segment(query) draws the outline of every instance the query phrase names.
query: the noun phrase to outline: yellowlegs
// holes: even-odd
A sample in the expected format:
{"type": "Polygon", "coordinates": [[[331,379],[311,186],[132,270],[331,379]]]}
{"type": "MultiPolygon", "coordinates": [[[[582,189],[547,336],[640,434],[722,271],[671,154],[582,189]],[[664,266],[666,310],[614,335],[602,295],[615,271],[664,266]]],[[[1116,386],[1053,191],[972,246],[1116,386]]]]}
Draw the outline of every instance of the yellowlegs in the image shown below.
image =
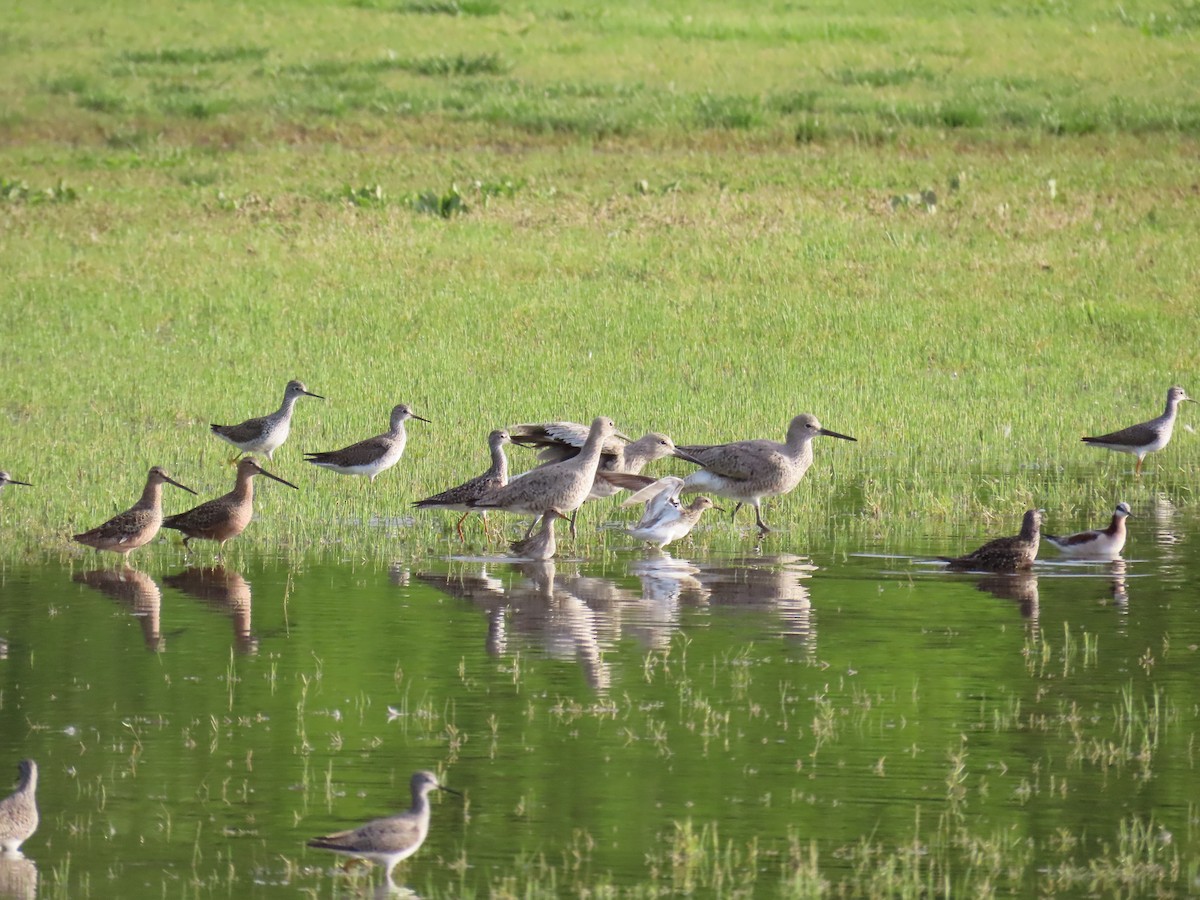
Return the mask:
{"type": "Polygon", "coordinates": [[[17,788],[14,792],[0,802],[0,848],[6,853],[17,853],[22,843],[35,833],[39,821],[35,795],[36,793],[38,771],[36,763],[31,759],[23,759],[18,765],[19,778],[17,788]]]}
{"type": "Polygon", "coordinates": [[[140,499],[134,506],[92,529],[73,536],[73,540],[99,550],[110,550],[126,557],[133,550],[151,541],[159,531],[163,518],[161,507],[162,484],[167,482],[192,494],[196,492],[174,480],[161,467],[155,466],[149,470],[147,482],[140,499]]]}
{"type": "Polygon", "coordinates": [[[403,454],[406,443],[405,421],[411,417],[426,422],[430,421],[413,412],[408,405],[402,403],[393,408],[390,418],[390,430],[386,433],[361,441],[336,451],[318,452],[305,452],[305,460],[315,465],[345,475],[366,475],[372,483],[377,475],[396,464],[403,454]]]}
{"type": "Polygon", "coordinates": [[[358,828],[312,839],[306,845],[386,865],[386,881],[391,882],[393,870],[399,862],[414,854],[426,839],[430,821],[430,806],[427,795],[435,789],[457,794],[458,792],[439,784],[434,772],[418,771],[411,778],[412,807],[395,815],[370,821],[358,828]]]}
{"type": "Polygon", "coordinates": [[[210,425],[212,432],[222,439],[235,446],[242,453],[263,453],[271,461],[273,452],[283,444],[289,435],[291,419],[295,403],[302,395],[323,399],[321,395],[309,392],[300,380],[292,380],[286,385],[282,405],[276,412],[266,416],[250,419],[236,425],[210,425]]]}
{"type": "Polygon", "coordinates": [[[760,504],[764,497],[786,494],[795,488],[813,462],[812,439],[820,434],[854,442],[856,438],[823,428],[815,416],[802,413],[791,420],[784,444],[768,440],[748,440],[716,445],[685,445],[681,449],[698,461],[704,468],[687,476],[682,490],[684,494],[709,492],[738,501],[733,510],[733,517],[745,502],[753,506],[760,535],[771,531],[761,517],[760,504]]]}
{"type": "Polygon", "coordinates": [[[0,489],[9,484],[13,484],[27,486],[33,486],[29,483],[14,479],[7,471],[0,471],[0,489]]]}
{"type": "MultiPolygon", "coordinates": [[[[510,512],[540,516],[545,509],[553,508],[564,514],[574,511],[587,499],[594,482],[602,448],[611,436],[617,433],[615,425],[609,418],[597,417],[590,426],[588,438],[579,454],[566,460],[541,466],[510,480],[507,485],[470,504],[475,509],[501,509],[510,512]]],[[[527,539],[533,532],[532,523],[526,534],[527,539]]]]}
{"type": "Polygon", "coordinates": [[[1100,436],[1083,437],[1082,441],[1090,445],[1135,455],[1137,459],[1135,474],[1140,474],[1144,458],[1149,453],[1165,448],[1171,438],[1179,404],[1184,401],[1193,402],[1182,387],[1174,386],[1168,390],[1165,411],[1157,418],[1100,436]]]}
{"type": "Polygon", "coordinates": [[[555,556],[557,549],[556,539],[554,529],[554,519],[567,517],[556,509],[551,508],[543,511],[541,518],[541,527],[531,536],[510,543],[510,547],[516,556],[526,559],[538,561],[543,561],[551,559],[555,556]]]}
{"type": "Polygon", "coordinates": [[[246,456],[239,460],[234,490],[227,494],[199,505],[185,512],[163,519],[162,526],[183,532],[183,547],[187,548],[191,539],[198,539],[218,541],[221,548],[227,540],[240,535],[251,521],[253,514],[253,477],[260,474],[298,490],[295,485],[265,470],[253,456],[246,456]]]}
{"type": "Polygon", "coordinates": [[[510,433],[503,429],[491,431],[488,440],[491,456],[491,465],[484,473],[452,488],[414,503],[416,508],[437,508],[464,512],[456,524],[456,529],[461,542],[465,539],[461,525],[472,512],[479,512],[486,517],[485,512],[473,508],[470,504],[508,483],[508,468],[504,447],[511,439],[510,433]]]}
{"type": "Polygon", "coordinates": [[[1064,536],[1046,534],[1042,537],[1060,551],[1063,555],[1071,558],[1114,559],[1120,555],[1127,538],[1126,518],[1131,515],[1131,510],[1127,503],[1121,501],[1115,508],[1110,524],[1106,528],[1081,532],[1064,536]]]}
{"type": "Polygon", "coordinates": [[[1037,555],[1040,540],[1041,510],[1031,509],[1024,514],[1021,530],[1017,536],[1000,538],[990,541],[971,553],[955,558],[940,557],[949,564],[951,569],[1003,572],[1010,572],[1031,569],[1037,555]]]}

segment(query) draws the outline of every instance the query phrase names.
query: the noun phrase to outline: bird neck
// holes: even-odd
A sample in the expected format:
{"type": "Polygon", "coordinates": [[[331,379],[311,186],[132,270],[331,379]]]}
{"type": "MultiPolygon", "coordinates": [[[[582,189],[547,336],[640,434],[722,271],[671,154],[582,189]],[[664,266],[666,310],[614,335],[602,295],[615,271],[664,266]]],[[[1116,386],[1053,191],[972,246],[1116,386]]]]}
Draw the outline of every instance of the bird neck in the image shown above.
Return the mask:
{"type": "Polygon", "coordinates": [[[1035,517],[1029,517],[1024,520],[1019,537],[1025,541],[1031,541],[1037,539],[1040,535],[1040,527],[1035,517]]]}
{"type": "Polygon", "coordinates": [[[507,458],[502,444],[498,443],[491,448],[491,461],[490,474],[496,476],[507,482],[508,468],[507,458]]]}
{"type": "Polygon", "coordinates": [[[26,774],[24,778],[18,787],[18,792],[32,794],[36,792],[37,782],[37,772],[36,767],[32,767],[26,774]]]}
{"type": "Polygon", "coordinates": [[[154,509],[159,507],[161,502],[162,486],[162,482],[152,478],[147,481],[140,498],[135,508],[148,509],[154,509]]]}
{"type": "Polygon", "coordinates": [[[239,473],[232,493],[237,500],[252,500],[253,496],[253,478],[256,473],[252,472],[239,473]]]}

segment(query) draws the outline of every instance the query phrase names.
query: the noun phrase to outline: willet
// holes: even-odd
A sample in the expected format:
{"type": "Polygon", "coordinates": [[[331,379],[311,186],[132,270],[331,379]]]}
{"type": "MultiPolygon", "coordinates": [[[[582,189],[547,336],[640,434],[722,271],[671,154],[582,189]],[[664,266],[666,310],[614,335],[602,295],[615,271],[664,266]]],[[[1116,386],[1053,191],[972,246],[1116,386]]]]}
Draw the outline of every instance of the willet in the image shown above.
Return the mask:
{"type": "Polygon", "coordinates": [[[1037,555],[1040,539],[1041,510],[1031,509],[1024,514],[1021,530],[1017,536],[1000,538],[990,541],[971,553],[956,558],[938,557],[949,564],[950,569],[1007,572],[1031,569],[1037,555]]]}
{"type": "Polygon", "coordinates": [[[282,405],[276,412],[266,416],[250,419],[236,425],[210,425],[211,431],[220,438],[237,447],[241,454],[258,452],[263,453],[270,461],[274,451],[284,443],[289,435],[291,419],[294,406],[299,397],[306,396],[325,399],[320,395],[309,392],[301,381],[293,380],[286,385],[282,405]]]}
{"type": "Polygon", "coordinates": [[[238,463],[235,487],[230,493],[199,505],[185,512],[163,519],[162,526],[182,532],[184,548],[188,548],[191,539],[198,539],[218,541],[221,549],[226,541],[241,534],[251,521],[253,514],[253,477],[260,474],[298,490],[297,486],[263,469],[254,456],[245,456],[238,463]]]}
{"type": "Polygon", "coordinates": [[[33,486],[29,483],[14,479],[7,471],[0,471],[0,489],[9,484],[13,484],[27,486],[33,486]]]}
{"type": "Polygon", "coordinates": [[[551,559],[555,556],[557,549],[556,539],[554,529],[554,519],[559,518],[567,518],[557,509],[550,508],[543,511],[541,518],[541,526],[535,534],[520,540],[510,542],[511,551],[517,556],[526,559],[537,561],[543,561],[551,559]]]}
{"type": "Polygon", "coordinates": [[[1114,559],[1120,555],[1127,538],[1126,517],[1131,516],[1131,510],[1127,503],[1121,501],[1115,508],[1110,524],[1106,528],[1086,531],[1064,536],[1044,535],[1041,536],[1068,558],[1114,559]]]}
{"type": "Polygon", "coordinates": [[[15,791],[0,802],[0,848],[6,853],[17,853],[22,843],[35,833],[39,820],[35,796],[36,792],[38,771],[36,763],[31,759],[23,759],[18,765],[19,781],[15,791]]]}
{"type": "Polygon", "coordinates": [[[370,821],[358,828],[312,839],[306,843],[309,847],[328,850],[353,857],[366,859],[386,866],[386,880],[391,882],[393,870],[399,862],[414,854],[423,843],[428,832],[430,817],[429,793],[436,789],[462,796],[456,791],[439,784],[434,772],[418,771],[411,778],[412,807],[407,811],[370,821]]]}
{"type": "Polygon", "coordinates": [[[469,505],[508,483],[508,468],[504,447],[511,439],[510,433],[503,429],[491,431],[488,440],[491,456],[491,465],[484,473],[452,488],[414,503],[416,508],[437,508],[464,512],[456,524],[456,529],[461,542],[465,540],[461,525],[472,512],[480,512],[484,518],[486,531],[486,513],[469,505]]]}
{"type": "Polygon", "coordinates": [[[686,445],[680,448],[698,461],[704,468],[687,476],[682,490],[684,494],[709,492],[738,501],[732,512],[733,517],[745,502],[753,506],[760,535],[771,531],[761,517],[760,502],[766,497],[786,494],[795,488],[813,461],[811,442],[815,436],[824,435],[850,441],[856,438],[823,428],[815,416],[804,413],[793,418],[787,432],[786,442],[780,443],[768,440],[748,440],[716,445],[686,445]]]}
{"type": "Polygon", "coordinates": [[[390,430],[385,433],[356,443],[336,451],[305,453],[306,461],[323,468],[342,474],[367,476],[372,483],[377,475],[395,465],[403,454],[407,440],[404,422],[411,417],[425,422],[429,420],[417,415],[403,402],[393,408],[390,418],[390,430]]]}
{"type": "Polygon", "coordinates": [[[685,507],[680,504],[679,499],[685,480],[675,476],[667,476],[656,481],[640,476],[617,474],[607,474],[606,478],[621,487],[637,491],[621,505],[625,507],[644,502],[645,510],[637,524],[625,530],[633,537],[654,545],[661,549],[673,542],[687,536],[698,522],[702,514],[710,508],[717,508],[708,497],[698,497],[685,507]]]}
{"type": "MultiPolygon", "coordinates": [[[[470,504],[475,509],[501,509],[510,512],[540,516],[545,509],[553,508],[564,514],[574,511],[587,499],[593,484],[603,445],[617,431],[611,419],[597,417],[591,424],[588,437],[581,452],[569,459],[535,468],[510,481],[507,485],[470,504]]],[[[527,539],[533,532],[532,523],[526,534],[527,539]]]]}
{"type": "Polygon", "coordinates": [[[92,529],[73,536],[73,540],[99,550],[110,550],[127,558],[129,553],[152,540],[159,530],[163,520],[161,505],[162,483],[168,483],[193,494],[197,492],[174,480],[161,467],[155,466],[149,470],[147,482],[140,499],[134,506],[92,529]]]}
{"type": "Polygon", "coordinates": [[[1165,411],[1157,418],[1100,436],[1092,437],[1082,437],[1082,441],[1090,445],[1135,455],[1137,459],[1135,474],[1140,474],[1144,458],[1149,453],[1165,448],[1171,438],[1179,404],[1184,401],[1193,402],[1182,387],[1174,386],[1168,390],[1165,411]]]}

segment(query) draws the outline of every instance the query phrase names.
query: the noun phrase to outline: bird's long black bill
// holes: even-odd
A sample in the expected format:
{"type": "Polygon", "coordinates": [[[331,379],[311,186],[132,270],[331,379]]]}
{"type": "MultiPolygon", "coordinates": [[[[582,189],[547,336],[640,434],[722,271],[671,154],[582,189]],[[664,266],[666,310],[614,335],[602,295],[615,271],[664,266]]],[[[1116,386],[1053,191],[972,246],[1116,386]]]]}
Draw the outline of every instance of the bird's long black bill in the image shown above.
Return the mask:
{"type": "Polygon", "coordinates": [[[821,428],[818,433],[822,435],[829,436],[853,442],[857,442],[856,438],[830,430],[825,428],[821,428]]]}
{"type": "Polygon", "coordinates": [[[180,483],[169,477],[164,476],[165,481],[194,495],[198,495],[196,491],[180,483]]]}

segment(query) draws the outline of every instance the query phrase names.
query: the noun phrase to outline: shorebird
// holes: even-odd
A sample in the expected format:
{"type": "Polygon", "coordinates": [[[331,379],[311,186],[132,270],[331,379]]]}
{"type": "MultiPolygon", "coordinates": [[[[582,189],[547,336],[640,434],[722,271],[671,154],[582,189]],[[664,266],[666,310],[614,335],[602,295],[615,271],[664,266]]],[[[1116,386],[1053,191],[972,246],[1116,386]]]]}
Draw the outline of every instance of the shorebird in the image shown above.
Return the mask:
{"type": "Polygon", "coordinates": [[[236,648],[240,653],[258,653],[259,641],[252,631],[252,600],[251,587],[242,574],[234,570],[218,566],[189,568],[175,575],[164,576],[163,580],[166,585],[204,602],[228,615],[232,623],[236,648]]]}
{"type": "Polygon", "coordinates": [[[554,527],[554,519],[559,518],[567,518],[557,509],[551,508],[543,511],[541,518],[541,526],[534,535],[509,543],[513,553],[521,558],[538,561],[550,560],[555,556],[557,549],[554,527]]]}
{"type": "Polygon", "coordinates": [[[185,550],[192,539],[198,539],[218,541],[220,549],[230,539],[242,533],[251,521],[253,514],[253,477],[260,474],[298,490],[297,486],[265,470],[253,456],[245,456],[238,463],[235,486],[232,492],[201,504],[185,512],[163,519],[162,526],[182,532],[185,550]]]}
{"type": "MultiPolygon", "coordinates": [[[[570,459],[538,467],[510,480],[508,484],[469,504],[474,509],[501,509],[510,512],[540,516],[545,509],[553,508],[564,514],[574,511],[587,499],[593,484],[602,449],[606,441],[617,432],[614,424],[609,418],[597,417],[591,424],[588,437],[582,450],[570,459]]],[[[524,537],[531,537],[535,523],[531,526],[524,537]]]]}
{"type": "Polygon", "coordinates": [[[161,467],[155,466],[150,469],[145,487],[139,501],[128,510],[120,513],[97,527],[73,536],[73,540],[99,550],[111,550],[126,558],[131,551],[140,547],[152,540],[159,530],[163,520],[161,505],[162,483],[168,483],[193,494],[197,492],[172,479],[161,467]]]}
{"type": "Polygon", "coordinates": [[[1127,538],[1126,517],[1131,516],[1131,510],[1127,503],[1121,501],[1115,508],[1110,524],[1106,528],[1080,532],[1064,536],[1042,535],[1045,540],[1051,544],[1065,556],[1072,558],[1115,559],[1120,555],[1127,538]]]}
{"type": "Polygon", "coordinates": [[[1165,448],[1171,438],[1179,404],[1184,401],[1193,402],[1182,387],[1172,386],[1167,393],[1165,412],[1157,418],[1100,436],[1082,437],[1082,441],[1090,445],[1135,455],[1137,459],[1135,474],[1140,474],[1144,458],[1149,453],[1165,448]]]}
{"type": "Polygon", "coordinates": [[[429,793],[436,789],[462,796],[459,792],[439,784],[434,772],[418,771],[411,778],[412,807],[406,811],[368,822],[358,828],[312,839],[306,843],[309,847],[328,850],[349,856],[366,859],[386,866],[386,880],[391,883],[393,870],[399,862],[414,854],[423,843],[428,832],[430,817],[429,793]]]}
{"type": "Polygon", "coordinates": [[[938,557],[949,564],[950,569],[1010,572],[1031,569],[1037,555],[1040,539],[1041,510],[1031,509],[1024,514],[1021,530],[1017,536],[1000,538],[990,541],[971,553],[956,558],[938,557]]]}
{"type": "Polygon", "coordinates": [[[469,503],[479,500],[492,491],[508,484],[508,467],[504,447],[511,439],[510,433],[503,429],[491,431],[488,440],[491,456],[491,465],[484,473],[452,488],[414,503],[416,508],[437,508],[464,512],[456,524],[456,529],[461,542],[465,540],[461,525],[472,512],[480,512],[484,519],[486,532],[486,513],[472,507],[469,503]]]}
{"type": "Polygon", "coordinates": [[[308,391],[300,380],[292,380],[286,385],[282,405],[276,412],[266,416],[250,419],[236,425],[210,425],[211,431],[220,438],[235,446],[240,451],[239,455],[249,453],[263,453],[270,461],[274,451],[284,443],[289,435],[293,407],[300,396],[307,396],[323,399],[326,398],[308,391]]]}
{"type": "Polygon", "coordinates": [[[0,471],[0,491],[5,485],[12,484],[27,486],[33,486],[29,483],[14,479],[7,471],[0,471]]]}
{"type": "Polygon", "coordinates": [[[31,759],[24,759],[18,765],[19,780],[16,791],[0,802],[0,848],[6,853],[17,853],[22,843],[35,833],[39,821],[36,801],[37,773],[37,764],[31,759]]]}
{"type": "Polygon", "coordinates": [[[152,652],[161,652],[166,648],[161,628],[162,594],[159,585],[149,575],[127,566],[119,569],[100,569],[74,573],[73,581],[97,590],[127,607],[131,616],[136,619],[143,633],[143,638],[146,649],[152,652]]]}
{"type": "Polygon", "coordinates": [[[679,499],[685,480],[676,476],[667,476],[656,481],[643,476],[611,474],[604,476],[620,487],[637,491],[623,503],[623,507],[644,503],[646,509],[637,524],[625,530],[633,537],[654,545],[661,549],[673,542],[687,536],[698,522],[702,514],[710,508],[718,509],[710,498],[702,496],[693,500],[691,504],[685,507],[680,504],[679,499]]]}
{"type": "Polygon", "coordinates": [[[820,434],[854,442],[856,438],[823,428],[815,416],[802,413],[791,420],[784,444],[768,440],[747,440],[715,445],[686,445],[680,448],[698,461],[704,468],[687,476],[681,493],[688,494],[706,491],[738,501],[732,512],[731,519],[745,502],[753,506],[760,535],[771,531],[761,517],[760,502],[766,497],[786,494],[795,488],[813,461],[811,440],[820,434]]]}
{"type": "Polygon", "coordinates": [[[390,430],[385,433],[356,443],[336,451],[318,452],[305,452],[305,460],[315,465],[341,474],[352,475],[366,475],[372,483],[377,475],[395,465],[403,454],[406,443],[405,420],[412,418],[429,423],[428,419],[416,414],[405,404],[401,403],[393,408],[390,418],[390,430]]]}

